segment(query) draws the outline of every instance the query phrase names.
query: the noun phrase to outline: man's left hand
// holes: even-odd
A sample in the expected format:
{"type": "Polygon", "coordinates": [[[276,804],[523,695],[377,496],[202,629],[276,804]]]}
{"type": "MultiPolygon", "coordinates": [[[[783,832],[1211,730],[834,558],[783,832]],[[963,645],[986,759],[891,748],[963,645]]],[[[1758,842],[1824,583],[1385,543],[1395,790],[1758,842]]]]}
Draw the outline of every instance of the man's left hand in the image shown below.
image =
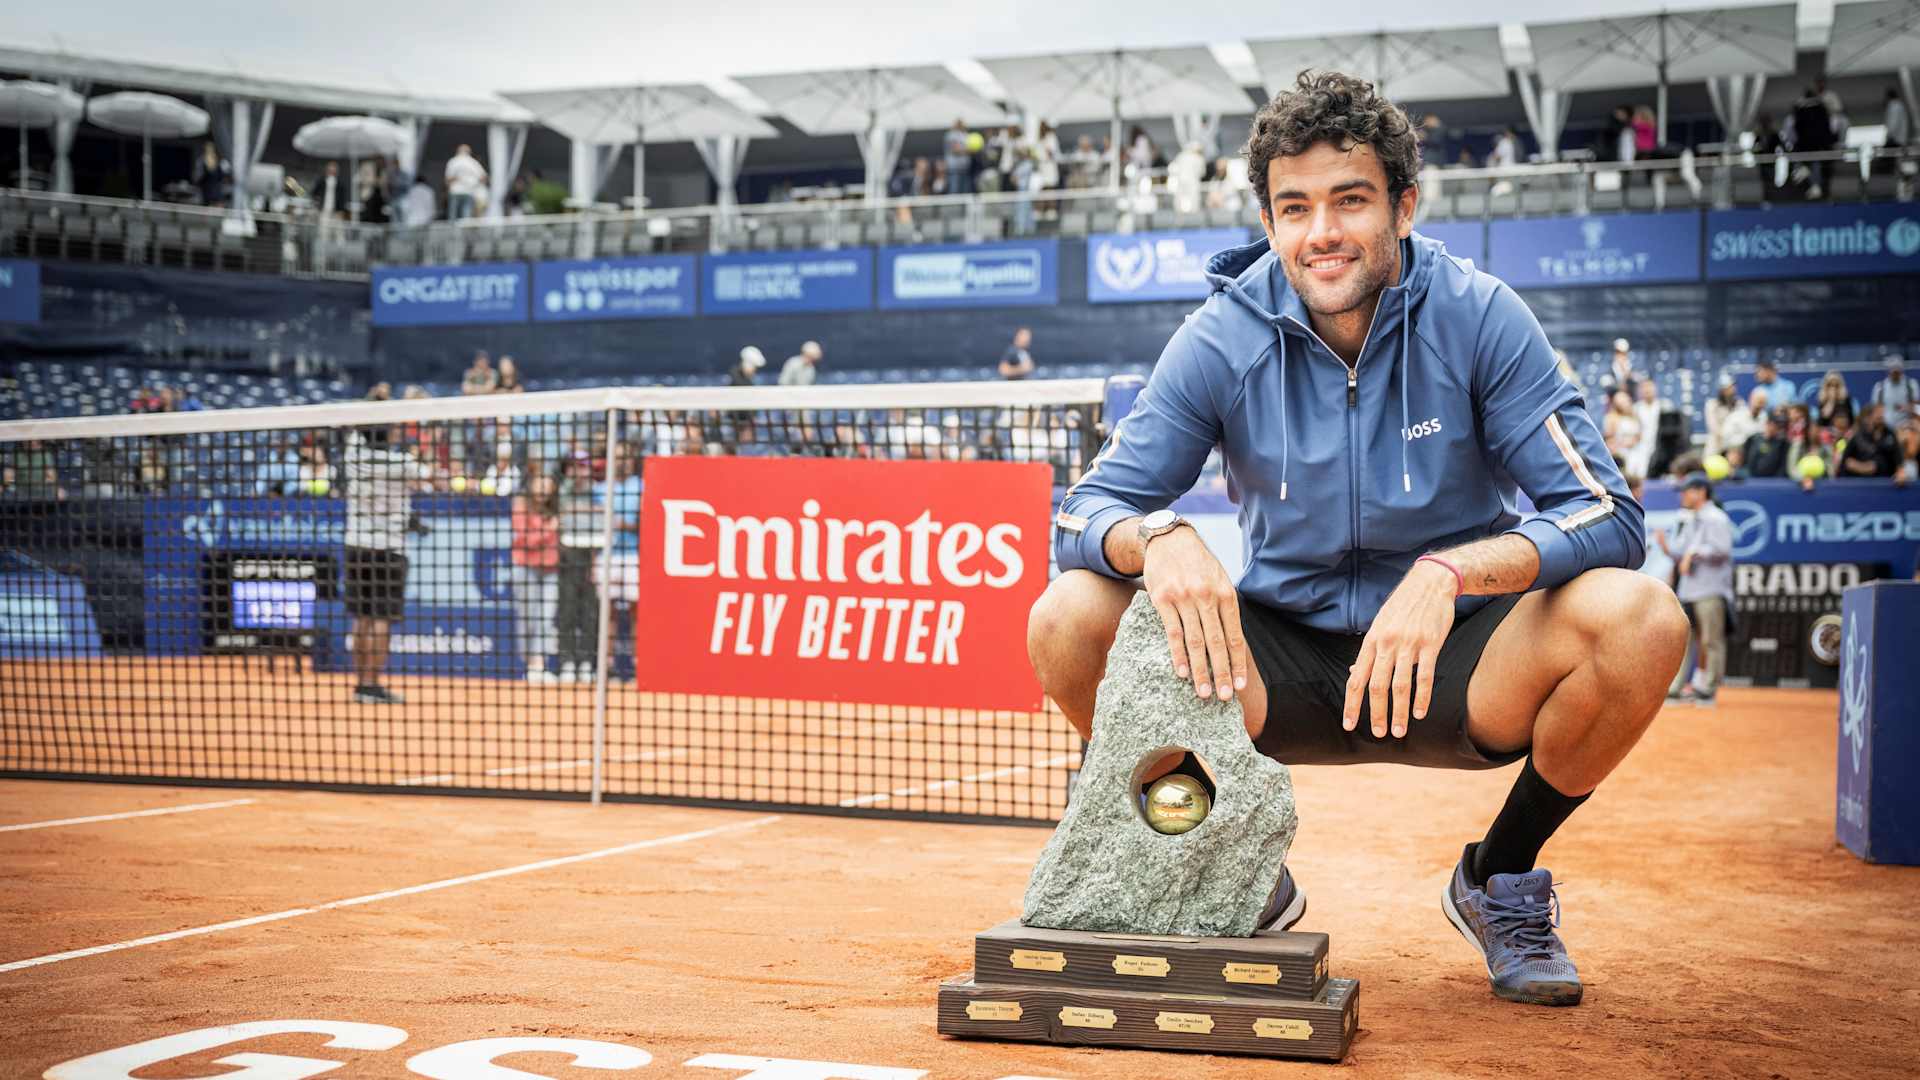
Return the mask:
{"type": "Polygon", "coordinates": [[[1393,737],[1405,737],[1409,718],[1424,719],[1430,703],[1437,656],[1453,625],[1458,582],[1451,570],[1432,562],[1416,562],[1382,607],[1363,640],[1358,656],[1351,669],[1343,711],[1343,727],[1350,732],[1357,726],[1363,694],[1368,705],[1373,735],[1378,738],[1387,736],[1390,718],[1393,737]]]}
{"type": "Polygon", "coordinates": [[[1691,575],[1694,558],[1693,554],[1687,554],[1680,559],[1678,566],[1678,570],[1681,576],[1686,576],[1691,575]]]}

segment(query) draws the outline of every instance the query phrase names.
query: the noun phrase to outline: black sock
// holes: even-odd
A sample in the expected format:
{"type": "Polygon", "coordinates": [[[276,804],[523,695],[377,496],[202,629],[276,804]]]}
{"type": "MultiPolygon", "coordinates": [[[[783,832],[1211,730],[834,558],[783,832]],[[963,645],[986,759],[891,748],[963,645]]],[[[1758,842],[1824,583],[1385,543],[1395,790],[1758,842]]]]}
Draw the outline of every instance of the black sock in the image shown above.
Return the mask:
{"type": "Polygon", "coordinates": [[[1490,875],[1504,873],[1524,873],[1534,868],[1541,848],[1577,807],[1587,800],[1589,795],[1567,796],[1555,789],[1536,772],[1533,759],[1529,756],[1504,805],[1482,841],[1476,846],[1469,872],[1476,886],[1483,887],[1490,875]]]}

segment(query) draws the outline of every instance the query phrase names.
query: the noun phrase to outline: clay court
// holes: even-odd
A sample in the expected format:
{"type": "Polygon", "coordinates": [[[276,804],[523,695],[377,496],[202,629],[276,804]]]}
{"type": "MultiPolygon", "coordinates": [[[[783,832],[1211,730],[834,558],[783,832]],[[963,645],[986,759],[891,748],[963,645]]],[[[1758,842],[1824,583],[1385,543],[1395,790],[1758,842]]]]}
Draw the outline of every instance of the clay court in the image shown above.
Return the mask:
{"type": "MultiPolygon", "coordinates": [[[[1833,843],[1834,695],[1820,691],[1728,690],[1719,709],[1669,708],[1628,762],[1546,851],[1565,901],[1565,933],[1589,987],[1582,1007],[1548,1011],[1495,1001],[1475,956],[1437,910],[1445,874],[1505,795],[1505,777],[1368,767],[1295,769],[1302,825],[1289,862],[1312,902],[1301,928],[1331,934],[1333,972],[1362,981],[1361,1032],[1344,1067],[1182,1054],[951,1041],[934,1034],[934,985],[968,967],[972,934],[1012,915],[1046,830],[656,805],[13,780],[0,783],[0,849],[11,872],[0,929],[0,1000],[10,1021],[0,1072],[35,1077],[62,1062],[196,1029],[270,1021],[320,1021],[399,1028],[375,1038],[290,1032],[119,1058],[56,1075],[179,1078],[229,1074],[228,1054],[288,1055],[345,1065],[342,1076],[405,1076],[413,1056],[470,1039],[587,1039],[646,1051],[649,1075],[738,1076],[763,1059],[804,1059],[864,1066],[811,1075],[972,1077],[1247,1076],[1344,1068],[1366,1076],[1498,1076],[1539,1069],[1610,1076],[1909,1076],[1920,1049],[1920,993],[1909,978],[1920,880],[1912,869],[1867,865],[1833,843]]],[[[841,740],[891,738],[970,749],[925,764],[940,793],[1015,782],[1030,774],[964,782],[980,742],[939,736],[923,716],[841,740]]],[[[611,1052],[590,1072],[560,1053],[523,1050],[498,1059],[521,1073],[445,1071],[446,1054],[415,1063],[429,1075],[597,1076],[644,1059],[611,1052]]]]}

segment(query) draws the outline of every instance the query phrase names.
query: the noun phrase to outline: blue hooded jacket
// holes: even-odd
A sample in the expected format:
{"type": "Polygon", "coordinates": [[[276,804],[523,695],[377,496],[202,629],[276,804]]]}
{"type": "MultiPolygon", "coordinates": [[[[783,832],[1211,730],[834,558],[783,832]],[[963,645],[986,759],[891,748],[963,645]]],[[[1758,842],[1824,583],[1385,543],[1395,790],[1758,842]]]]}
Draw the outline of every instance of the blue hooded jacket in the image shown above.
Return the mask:
{"type": "MultiPolygon", "coordinates": [[[[1055,537],[1058,566],[1120,577],[1104,557],[1104,534],[1122,519],[1164,507],[1191,488],[1213,446],[1220,446],[1247,549],[1241,593],[1319,629],[1363,633],[1419,555],[1506,532],[1525,535],[1540,552],[1536,589],[1557,586],[1596,566],[1638,567],[1644,559],[1643,517],[1574,386],[1563,376],[1543,330],[1516,292],[1418,233],[1401,243],[1401,283],[1384,289],[1353,373],[1311,329],[1307,312],[1265,240],[1217,254],[1207,264],[1213,293],[1171,338],[1134,408],[1060,506],[1055,537]],[[1517,495],[1523,489],[1538,511],[1522,520],[1517,495]]],[[[1487,603],[1487,597],[1461,597],[1455,611],[1462,618],[1487,603]]]]}

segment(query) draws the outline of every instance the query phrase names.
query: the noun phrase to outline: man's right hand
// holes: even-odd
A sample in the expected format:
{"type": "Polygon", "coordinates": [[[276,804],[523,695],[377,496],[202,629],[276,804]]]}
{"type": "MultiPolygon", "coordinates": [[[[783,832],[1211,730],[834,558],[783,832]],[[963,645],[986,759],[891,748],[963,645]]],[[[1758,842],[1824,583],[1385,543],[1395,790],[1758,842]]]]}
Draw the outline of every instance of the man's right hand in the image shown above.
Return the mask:
{"type": "Polygon", "coordinates": [[[1249,669],[1248,652],[1239,614],[1238,595],[1227,572],[1191,526],[1184,525],[1152,539],[1145,548],[1143,576],[1147,594],[1162,618],[1176,675],[1193,680],[1198,697],[1217,696],[1220,701],[1231,700],[1234,691],[1246,688],[1249,669]]]}

